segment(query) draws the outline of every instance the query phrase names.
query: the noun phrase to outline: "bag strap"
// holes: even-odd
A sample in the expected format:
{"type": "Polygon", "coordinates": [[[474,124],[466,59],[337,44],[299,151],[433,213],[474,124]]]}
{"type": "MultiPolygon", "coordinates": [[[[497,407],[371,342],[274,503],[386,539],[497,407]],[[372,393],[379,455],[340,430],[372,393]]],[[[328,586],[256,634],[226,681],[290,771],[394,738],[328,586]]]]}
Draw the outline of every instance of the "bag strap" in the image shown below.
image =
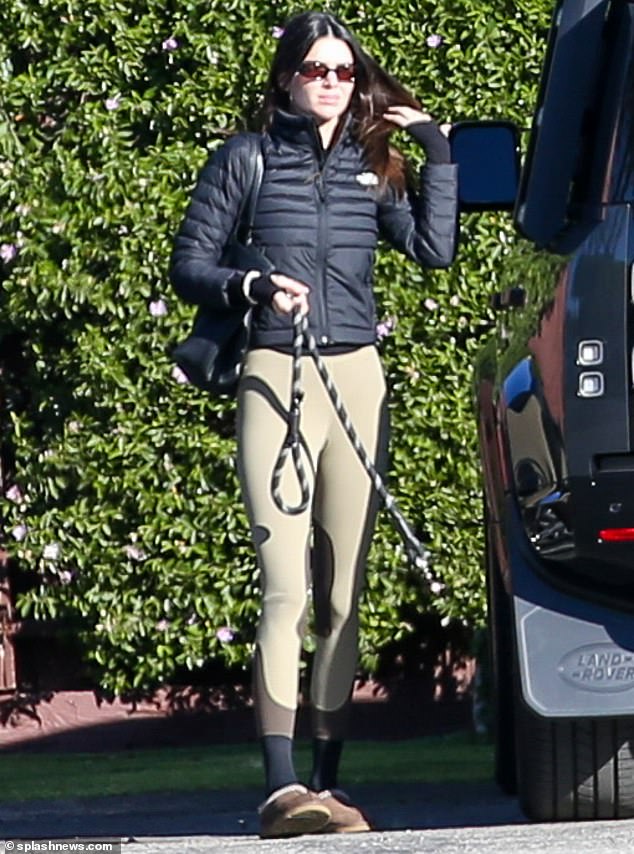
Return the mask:
{"type": "Polygon", "coordinates": [[[246,245],[250,244],[252,240],[252,233],[256,209],[264,174],[263,139],[261,135],[253,133],[245,137],[248,142],[249,149],[248,154],[248,165],[247,184],[248,190],[241,207],[235,235],[238,240],[246,245]]]}

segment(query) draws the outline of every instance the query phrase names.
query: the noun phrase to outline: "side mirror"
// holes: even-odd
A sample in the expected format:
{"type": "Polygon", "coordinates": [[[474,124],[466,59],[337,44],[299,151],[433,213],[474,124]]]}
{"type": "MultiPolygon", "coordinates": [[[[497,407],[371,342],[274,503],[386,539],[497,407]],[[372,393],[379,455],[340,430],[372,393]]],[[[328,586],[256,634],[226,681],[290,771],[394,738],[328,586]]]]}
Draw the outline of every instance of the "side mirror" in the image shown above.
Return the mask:
{"type": "Polygon", "coordinates": [[[518,191],[520,171],[518,130],[513,123],[502,121],[464,121],[452,126],[449,136],[453,162],[458,164],[459,199],[461,210],[510,210],[514,207],[518,191]]]}

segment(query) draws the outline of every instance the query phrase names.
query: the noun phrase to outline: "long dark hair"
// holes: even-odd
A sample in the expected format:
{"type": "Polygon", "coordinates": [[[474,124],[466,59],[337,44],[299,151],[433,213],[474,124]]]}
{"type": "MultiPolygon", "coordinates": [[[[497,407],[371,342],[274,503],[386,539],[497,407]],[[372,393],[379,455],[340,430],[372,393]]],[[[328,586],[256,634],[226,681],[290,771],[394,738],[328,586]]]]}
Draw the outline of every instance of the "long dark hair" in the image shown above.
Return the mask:
{"type": "Polygon", "coordinates": [[[383,119],[382,115],[390,105],[404,105],[420,109],[420,103],[401,84],[386,72],[361,47],[349,30],[333,15],[324,12],[308,11],[293,16],[287,23],[281,36],[271,68],[263,105],[266,127],[270,126],[275,108],[290,110],[288,89],[293,75],[315,41],[321,37],[330,36],[346,42],[353,53],[356,71],[355,86],[349,110],[352,115],[352,131],[364,148],[369,165],[378,176],[382,187],[389,183],[401,194],[406,190],[406,165],[403,156],[389,144],[389,136],[396,128],[394,124],[383,119]]]}

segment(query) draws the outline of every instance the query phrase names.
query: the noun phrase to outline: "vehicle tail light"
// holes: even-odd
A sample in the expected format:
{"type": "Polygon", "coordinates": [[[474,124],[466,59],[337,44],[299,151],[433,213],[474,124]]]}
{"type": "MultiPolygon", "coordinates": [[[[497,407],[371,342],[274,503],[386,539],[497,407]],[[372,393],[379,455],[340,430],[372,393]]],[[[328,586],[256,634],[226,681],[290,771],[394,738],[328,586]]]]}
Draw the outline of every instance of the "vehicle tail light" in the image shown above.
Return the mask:
{"type": "Polygon", "coordinates": [[[626,528],[611,528],[600,530],[598,535],[600,540],[606,542],[619,542],[634,541],[634,527],[628,527],[626,528]]]}

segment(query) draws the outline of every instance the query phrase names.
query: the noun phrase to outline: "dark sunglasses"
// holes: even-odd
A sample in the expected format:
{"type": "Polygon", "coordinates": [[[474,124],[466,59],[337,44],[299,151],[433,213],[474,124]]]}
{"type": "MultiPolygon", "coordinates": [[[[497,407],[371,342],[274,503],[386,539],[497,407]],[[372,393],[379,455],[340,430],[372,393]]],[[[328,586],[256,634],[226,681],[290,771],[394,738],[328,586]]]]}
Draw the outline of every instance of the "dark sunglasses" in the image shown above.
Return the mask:
{"type": "Polygon", "coordinates": [[[338,81],[343,82],[352,82],[355,78],[355,68],[354,64],[341,64],[331,68],[318,61],[303,61],[296,72],[308,80],[323,80],[331,70],[336,74],[338,81]]]}

